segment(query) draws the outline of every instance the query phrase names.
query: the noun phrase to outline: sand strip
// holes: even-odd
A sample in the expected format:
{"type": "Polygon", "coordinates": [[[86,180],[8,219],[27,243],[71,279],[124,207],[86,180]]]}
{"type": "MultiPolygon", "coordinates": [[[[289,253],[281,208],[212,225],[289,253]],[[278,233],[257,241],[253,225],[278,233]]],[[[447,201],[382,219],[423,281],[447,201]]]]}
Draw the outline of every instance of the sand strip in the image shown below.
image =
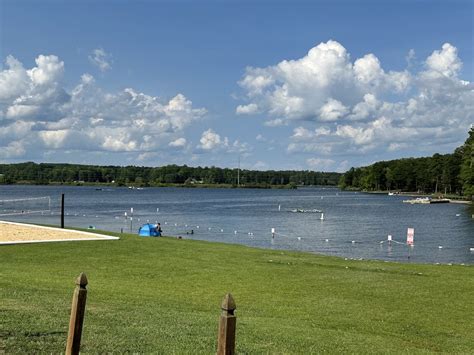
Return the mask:
{"type": "Polygon", "coordinates": [[[49,242],[68,241],[117,240],[120,238],[111,236],[87,232],[65,229],[51,227],[47,227],[21,223],[2,221],[0,221],[0,245],[11,244],[49,242]]]}

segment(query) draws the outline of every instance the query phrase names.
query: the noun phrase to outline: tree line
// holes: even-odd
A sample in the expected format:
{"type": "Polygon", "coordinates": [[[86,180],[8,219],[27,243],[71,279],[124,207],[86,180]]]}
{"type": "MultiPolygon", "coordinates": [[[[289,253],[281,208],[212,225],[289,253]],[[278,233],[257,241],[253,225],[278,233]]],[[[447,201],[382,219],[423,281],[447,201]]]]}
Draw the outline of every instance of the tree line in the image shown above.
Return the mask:
{"type": "Polygon", "coordinates": [[[474,194],[474,128],[471,128],[466,142],[451,154],[435,154],[431,157],[415,158],[409,158],[378,162],[366,167],[352,168],[341,176],[339,186],[344,189],[359,189],[368,191],[395,190],[407,192],[457,194],[472,198],[474,194]]]}
{"type": "Polygon", "coordinates": [[[249,187],[271,187],[280,186],[293,187],[299,185],[337,185],[341,174],[332,172],[296,171],[267,171],[245,170],[213,167],[196,167],[169,165],[160,167],[118,166],[107,166],[85,165],[25,162],[16,164],[0,164],[0,183],[8,184],[21,183],[44,184],[111,184],[121,186],[152,186],[175,185],[197,186],[204,185],[223,185],[249,187]]]}

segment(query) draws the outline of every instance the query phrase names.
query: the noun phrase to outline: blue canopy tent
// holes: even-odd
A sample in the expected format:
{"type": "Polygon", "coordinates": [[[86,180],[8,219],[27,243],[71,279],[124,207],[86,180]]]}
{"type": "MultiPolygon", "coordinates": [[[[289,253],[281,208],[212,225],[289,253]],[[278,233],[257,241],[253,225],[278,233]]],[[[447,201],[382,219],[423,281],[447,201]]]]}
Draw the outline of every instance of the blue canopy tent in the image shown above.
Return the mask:
{"type": "Polygon", "coordinates": [[[148,237],[154,237],[161,236],[161,233],[157,231],[156,225],[152,224],[144,224],[144,225],[140,227],[139,232],[138,231],[139,236],[148,237]]]}

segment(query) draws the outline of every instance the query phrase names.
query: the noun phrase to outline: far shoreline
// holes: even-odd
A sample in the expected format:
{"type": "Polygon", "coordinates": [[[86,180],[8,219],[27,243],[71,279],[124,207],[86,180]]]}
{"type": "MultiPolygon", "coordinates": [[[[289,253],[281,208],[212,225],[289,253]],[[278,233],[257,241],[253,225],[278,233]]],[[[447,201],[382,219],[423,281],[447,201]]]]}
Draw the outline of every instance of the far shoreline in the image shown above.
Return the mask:
{"type": "MultiPolygon", "coordinates": [[[[438,198],[442,198],[441,197],[446,195],[440,194],[436,194],[409,192],[399,192],[394,195],[395,196],[412,197],[429,197],[434,199],[438,198]]],[[[450,199],[450,203],[461,204],[471,205],[473,203],[462,196],[455,196],[447,194],[445,198],[450,199]]],[[[387,195],[390,191],[357,191],[359,192],[369,194],[387,195]]]]}

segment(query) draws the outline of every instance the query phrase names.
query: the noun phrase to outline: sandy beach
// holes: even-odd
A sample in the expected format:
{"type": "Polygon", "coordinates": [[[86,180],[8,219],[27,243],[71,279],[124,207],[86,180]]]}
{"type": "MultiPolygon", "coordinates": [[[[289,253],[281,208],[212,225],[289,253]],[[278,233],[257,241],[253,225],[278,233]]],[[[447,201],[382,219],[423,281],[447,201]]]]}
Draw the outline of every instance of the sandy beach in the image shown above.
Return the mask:
{"type": "Polygon", "coordinates": [[[12,222],[0,221],[0,244],[36,243],[43,242],[73,241],[90,240],[116,240],[120,238],[114,237],[98,234],[72,230],[57,228],[32,225],[12,222]]]}

